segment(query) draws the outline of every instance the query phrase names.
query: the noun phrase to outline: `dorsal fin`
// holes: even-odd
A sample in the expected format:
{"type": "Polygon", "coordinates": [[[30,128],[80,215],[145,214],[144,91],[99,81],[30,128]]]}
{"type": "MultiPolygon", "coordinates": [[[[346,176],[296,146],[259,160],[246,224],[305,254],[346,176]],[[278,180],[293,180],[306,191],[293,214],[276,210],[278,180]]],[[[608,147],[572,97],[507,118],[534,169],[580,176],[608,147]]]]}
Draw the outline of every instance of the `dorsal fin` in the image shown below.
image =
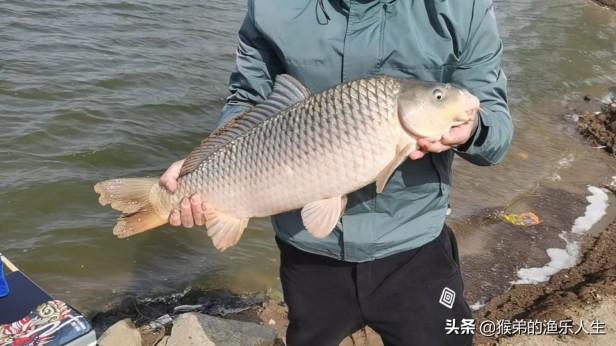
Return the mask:
{"type": "Polygon", "coordinates": [[[277,76],[272,92],[264,102],[257,105],[249,111],[239,116],[232,120],[223,127],[216,130],[203,140],[200,145],[191,152],[186,159],[181,169],[180,176],[182,176],[193,171],[211,154],[223,146],[244,134],[265,120],[279,112],[307,98],[311,94],[301,83],[291,76],[286,74],[277,76]]]}

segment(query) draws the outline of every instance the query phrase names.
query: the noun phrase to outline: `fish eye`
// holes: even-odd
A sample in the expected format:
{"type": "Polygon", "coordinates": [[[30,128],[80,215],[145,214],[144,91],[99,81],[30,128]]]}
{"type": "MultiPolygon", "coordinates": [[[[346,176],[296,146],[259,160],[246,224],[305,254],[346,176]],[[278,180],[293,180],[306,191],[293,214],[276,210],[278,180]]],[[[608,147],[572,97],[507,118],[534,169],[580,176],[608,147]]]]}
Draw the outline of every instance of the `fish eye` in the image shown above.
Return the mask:
{"type": "Polygon", "coordinates": [[[433,95],[436,100],[440,101],[444,98],[444,94],[442,90],[440,89],[434,89],[433,91],[433,95]]]}

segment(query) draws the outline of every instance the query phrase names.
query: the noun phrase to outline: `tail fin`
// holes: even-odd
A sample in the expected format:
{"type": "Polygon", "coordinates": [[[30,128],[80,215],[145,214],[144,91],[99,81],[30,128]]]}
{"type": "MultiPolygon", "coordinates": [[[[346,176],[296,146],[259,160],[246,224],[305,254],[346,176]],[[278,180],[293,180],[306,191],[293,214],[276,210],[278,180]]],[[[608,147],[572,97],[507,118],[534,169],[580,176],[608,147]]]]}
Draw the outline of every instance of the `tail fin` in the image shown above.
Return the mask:
{"type": "Polygon", "coordinates": [[[160,194],[156,193],[155,189],[159,189],[158,179],[154,178],[127,178],[125,179],[113,179],[97,183],[94,187],[95,192],[99,193],[99,203],[104,206],[110,204],[113,209],[123,212],[112,232],[119,238],[125,238],[158,227],[167,223],[167,218],[164,217],[157,208],[160,204],[160,194]]]}

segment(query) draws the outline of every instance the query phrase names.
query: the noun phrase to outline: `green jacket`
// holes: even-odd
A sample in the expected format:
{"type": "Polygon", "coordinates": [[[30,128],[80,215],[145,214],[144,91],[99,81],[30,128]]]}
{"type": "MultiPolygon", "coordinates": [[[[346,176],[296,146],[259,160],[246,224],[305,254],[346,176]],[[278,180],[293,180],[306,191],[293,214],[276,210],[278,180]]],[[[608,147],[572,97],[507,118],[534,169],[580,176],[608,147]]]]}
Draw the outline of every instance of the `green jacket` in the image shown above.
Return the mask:
{"type": "Polygon", "coordinates": [[[270,95],[276,74],[287,73],[298,79],[313,92],[318,92],[340,83],[372,75],[383,74],[412,79],[447,82],[466,88],[480,99],[482,110],[480,125],[473,138],[461,149],[427,155],[423,159],[404,162],[393,175],[382,194],[376,195],[374,183],[349,195],[346,211],[336,229],[326,239],[316,239],[305,230],[298,210],[271,217],[279,238],[303,250],[352,262],[368,261],[418,247],[437,237],[445,221],[451,182],[451,168],[454,153],[477,165],[493,165],[503,160],[511,142],[513,127],[506,100],[506,78],[501,68],[502,44],[498,32],[491,0],[322,0],[252,0],[248,0],[248,11],[240,30],[235,69],[230,78],[230,95],[223,110],[218,127],[270,95]]]}

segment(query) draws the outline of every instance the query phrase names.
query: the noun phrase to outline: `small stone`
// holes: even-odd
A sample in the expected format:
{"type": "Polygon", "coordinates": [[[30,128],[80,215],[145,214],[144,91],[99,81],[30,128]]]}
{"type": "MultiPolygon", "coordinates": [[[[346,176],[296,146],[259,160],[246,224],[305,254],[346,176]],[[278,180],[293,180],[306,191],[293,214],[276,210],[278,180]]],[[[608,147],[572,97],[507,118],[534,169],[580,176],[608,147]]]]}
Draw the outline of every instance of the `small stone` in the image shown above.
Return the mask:
{"type": "Polygon", "coordinates": [[[272,288],[269,288],[266,292],[267,297],[271,300],[275,301],[276,302],[280,302],[284,301],[284,297],[282,292],[280,290],[272,288]]]}
{"type": "Polygon", "coordinates": [[[590,96],[586,95],[583,97],[584,101],[588,102],[592,100],[591,99],[590,96]]]}
{"type": "Polygon", "coordinates": [[[125,319],[116,323],[104,332],[98,341],[98,346],[141,346],[141,334],[131,321],[130,319],[125,319]]]}
{"type": "Polygon", "coordinates": [[[597,120],[602,121],[600,122],[605,122],[607,118],[606,114],[602,113],[599,113],[597,116],[597,120]]]}
{"type": "Polygon", "coordinates": [[[380,336],[369,327],[365,327],[357,331],[343,340],[340,344],[340,346],[363,346],[367,345],[374,346],[382,346],[383,342],[380,336]]]}
{"type": "Polygon", "coordinates": [[[203,305],[199,305],[184,305],[176,306],[173,311],[174,314],[178,314],[187,312],[198,311],[202,309],[203,307],[203,305]]]}
{"type": "Polygon", "coordinates": [[[167,314],[166,314],[162,316],[161,316],[155,320],[149,323],[149,327],[152,329],[156,329],[167,325],[172,323],[173,319],[167,314]]]}
{"type": "Polygon", "coordinates": [[[195,313],[187,313],[178,316],[175,321],[169,338],[166,345],[169,346],[215,346],[214,342],[210,339],[201,326],[199,322],[199,319],[195,313]]]}
{"type": "Polygon", "coordinates": [[[198,313],[186,313],[177,317],[172,330],[167,346],[209,346],[213,345],[220,346],[258,346],[273,345],[276,339],[276,332],[270,327],[262,326],[255,323],[237,321],[215,317],[198,313]]]}

